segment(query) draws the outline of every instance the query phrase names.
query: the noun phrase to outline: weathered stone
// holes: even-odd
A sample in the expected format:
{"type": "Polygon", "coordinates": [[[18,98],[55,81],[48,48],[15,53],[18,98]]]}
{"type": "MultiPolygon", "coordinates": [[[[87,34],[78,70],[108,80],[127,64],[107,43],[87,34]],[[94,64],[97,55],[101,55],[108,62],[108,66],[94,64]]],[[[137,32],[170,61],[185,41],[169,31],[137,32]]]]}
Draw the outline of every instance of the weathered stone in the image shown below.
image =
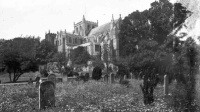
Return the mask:
{"type": "Polygon", "coordinates": [[[51,81],[44,81],[46,82],[42,82],[39,87],[39,109],[45,109],[49,107],[54,107],[55,105],[55,84],[51,81]]]}
{"type": "Polygon", "coordinates": [[[127,80],[127,75],[124,75],[124,80],[127,80]]]}
{"type": "Polygon", "coordinates": [[[108,75],[104,75],[104,82],[108,83],[108,75]]]}
{"type": "Polygon", "coordinates": [[[166,74],[164,77],[164,94],[167,95],[168,95],[168,82],[169,84],[168,80],[168,76],[166,74]]]}
{"type": "Polygon", "coordinates": [[[133,73],[131,71],[130,76],[132,80],[133,78],[133,73]]]}
{"type": "Polygon", "coordinates": [[[110,82],[111,84],[114,83],[114,76],[115,76],[112,72],[110,75],[110,82]]]}
{"type": "Polygon", "coordinates": [[[85,76],[85,81],[87,81],[91,78],[90,77],[89,73],[86,73],[85,76]]]}
{"type": "Polygon", "coordinates": [[[55,84],[56,87],[56,75],[55,74],[52,74],[48,75],[48,79],[46,80],[51,81],[55,84]]]}

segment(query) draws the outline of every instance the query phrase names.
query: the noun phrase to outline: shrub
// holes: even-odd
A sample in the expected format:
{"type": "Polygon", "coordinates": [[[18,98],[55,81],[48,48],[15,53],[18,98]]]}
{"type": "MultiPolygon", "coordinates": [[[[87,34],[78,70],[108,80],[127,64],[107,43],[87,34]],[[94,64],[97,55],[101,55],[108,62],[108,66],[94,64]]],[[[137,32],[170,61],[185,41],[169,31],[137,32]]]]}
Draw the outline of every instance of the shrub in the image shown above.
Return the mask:
{"type": "Polygon", "coordinates": [[[92,75],[92,79],[96,80],[100,80],[102,75],[102,69],[100,67],[96,66],[93,70],[92,75]]]}
{"type": "Polygon", "coordinates": [[[128,80],[122,80],[121,79],[120,84],[126,87],[129,87],[130,85],[130,81],[128,80]]]}

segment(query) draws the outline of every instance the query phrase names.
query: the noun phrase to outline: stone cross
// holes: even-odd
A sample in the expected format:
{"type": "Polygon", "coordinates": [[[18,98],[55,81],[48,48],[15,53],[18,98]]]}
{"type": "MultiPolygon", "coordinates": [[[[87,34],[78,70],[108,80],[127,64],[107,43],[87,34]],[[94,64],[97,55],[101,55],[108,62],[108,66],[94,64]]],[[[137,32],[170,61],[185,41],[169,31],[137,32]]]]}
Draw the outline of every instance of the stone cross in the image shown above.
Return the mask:
{"type": "Polygon", "coordinates": [[[54,107],[55,105],[55,84],[51,81],[44,81],[46,82],[42,82],[39,87],[39,109],[45,109],[49,107],[54,107]]]}
{"type": "Polygon", "coordinates": [[[168,82],[169,84],[168,80],[168,76],[166,74],[164,77],[164,95],[168,95],[168,82]]]}
{"type": "Polygon", "coordinates": [[[55,84],[56,87],[56,75],[55,74],[52,74],[48,75],[48,79],[46,80],[51,81],[55,84]]]}
{"type": "Polygon", "coordinates": [[[112,72],[110,75],[110,82],[111,84],[114,83],[114,74],[112,72]]]}

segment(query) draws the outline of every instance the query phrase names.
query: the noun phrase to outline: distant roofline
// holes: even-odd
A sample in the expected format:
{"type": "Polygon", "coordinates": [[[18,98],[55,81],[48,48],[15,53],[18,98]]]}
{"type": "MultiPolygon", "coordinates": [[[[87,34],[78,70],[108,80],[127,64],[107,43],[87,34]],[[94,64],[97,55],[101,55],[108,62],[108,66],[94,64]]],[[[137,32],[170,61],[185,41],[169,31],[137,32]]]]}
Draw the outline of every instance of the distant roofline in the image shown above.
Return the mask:
{"type": "MultiPolygon", "coordinates": [[[[97,25],[99,25],[95,22],[85,20],[87,21],[85,22],[91,23],[97,25]]],[[[81,22],[75,23],[75,26],[80,24],[84,21],[79,21],[81,22]]]]}

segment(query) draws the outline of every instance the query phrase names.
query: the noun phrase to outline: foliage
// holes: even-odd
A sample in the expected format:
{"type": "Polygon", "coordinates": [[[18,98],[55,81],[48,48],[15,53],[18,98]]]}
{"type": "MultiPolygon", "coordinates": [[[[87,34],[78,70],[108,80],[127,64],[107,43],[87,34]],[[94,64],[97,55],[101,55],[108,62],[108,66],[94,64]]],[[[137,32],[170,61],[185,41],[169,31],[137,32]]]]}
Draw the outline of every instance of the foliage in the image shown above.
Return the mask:
{"type": "Polygon", "coordinates": [[[75,64],[87,64],[87,63],[90,59],[91,58],[89,54],[85,49],[84,47],[79,47],[75,49],[72,51],[71,57],[70,57],[74,65],[75,64]]]}
{"type": "Polygon", "coordinates": [[[52,45],[51,43],[44,39],[40,42],[39,46],[37,46],[36,51],[36,57],[37,63],[43,65],[49,63],[47,62],[51,62],[54,60],[52,60],[54,55],[56,54],[57,50],[56,51],[56,46],[52,45]]]}
{"type": "Polygon", "coordinates": [[[63,66],[67,64],[67,61],[66,54],[62,52],[59,52],[55,53],[52,59],[53,62],[59,62],[62,66],[63,64],[63,66]]]}
{"type": "Polygon", "coordinates": [[[100,80],[102,75],[102,69],[100,67],[96,66],[96,68],[95,66],[92,72],[92,79],[96,80],[100,80]]]}
{"type": "MultiPolygon", "coordinates": [[[[38,97],[38,93],[36,88],[27,85],[3,86],[0,87],[0,96],[1,94],[0,103],[0,111],[5,112],[11,111],[30,112],[63,112],[67,111],[88,112],[102,111],[106,112],[119,111],[131,112],[140,111],[151,111],[155,112],[164,111],[173,111],[175,112],[184,111],[186,102],[185,97],[185,91],[181,88],[185,87],[181,85],[177,85],[178,89],[176,89],[174,84],[170,85],[170,92],[172,95],[164,98],[163,93],[163,88],[156,88],[155,91],[156,100],[154,105],[144,106],[143,104],[141,91],[138,85],[142,82],[139,80],[131,80],[129,89],[119,84],[109,84],[101,82],[93,81],[94,80],[84,83],[78,84],[78,82],[71,84],[69,83],[64,86],[61,84],[57,84],[56,93],[56,107],[43,110],[39,110],[38,107],[39,102],[38,97]]],[[[197,112],[200,110],[195,110],[197,112]]]]}
{"type": "Polygon", "coordinates": [[[36,53],[36,48],[39,43],[39,39],[38,38],[34,38],[28,37],[30,38],[15,38],[11,40],[7,40],[1,47],[0,51],[0,55],[2,62],[6,67],[6,70],[9,74],[10,81],[15,82],[16,82],[21,75],[26,72],[33,71],[33,72],[38,70],[38,66],[36,60],[35,61],[36,53]],[[13,79],[12,77],[11,73],[12,75],[13,73],[13,79]],[[25,46],[27,47],[24,47],[25,46]]]}

